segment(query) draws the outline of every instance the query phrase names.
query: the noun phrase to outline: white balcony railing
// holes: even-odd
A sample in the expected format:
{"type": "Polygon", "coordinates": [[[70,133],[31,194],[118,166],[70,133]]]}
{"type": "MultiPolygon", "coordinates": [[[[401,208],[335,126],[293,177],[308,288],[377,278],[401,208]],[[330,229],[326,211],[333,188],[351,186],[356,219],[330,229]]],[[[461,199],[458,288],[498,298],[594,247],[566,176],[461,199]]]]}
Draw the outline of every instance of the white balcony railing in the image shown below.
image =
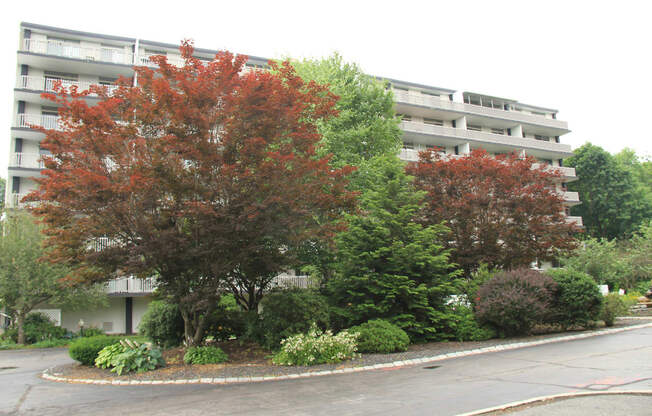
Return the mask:
{"type": "Polygon", "coordinates": [[[33,205],[35,203],[29,202],[21,202],[21,200],[29,193],[10,193],[7,201],[6,202],[6,206],[9,208],[21,208],[33,205]]]}
{"type": "Polygon", "coordinates": [[[573,223],[579,227],[583,227],[583,223],[582,218],[581,216],[568,216],[567,215],[566,220],[569,223],[573,223]]]}
{"type": "Polygon", "coordinates": [[[37,153],[12,152],[10,160],[9,167],[16,167],[38,169],[44,169],[44,164],[41,158],[41,154],[37,153]]]}
{"type": "Polygon", "coordinates": [[[22,114],[18,114],[16,120],[16,127],[26,128],[30,128],[32,125],[36,126],[40,126],[46,129],[62,130],[59,121],[59,116],[52,115],[30,114],[24,113],[22,114]]]}
{"type": "Polygon", "coordinates": [[[152,277],[143,279],[132,277],[128,277],[124,278],[120,278],[109,281],[106,285],[106,290],[108,294],[116,295],[123,294],[152,294],[156,286],[156,279],[152,277]]]}
{"type": "Polygon", "coordinates": [[[494,144],[508,146],[512,148],[528,148],[548,151],[558,153],[572,154],[570,145],[535,140],[521,137],[496,134],[485,132],[449,127],[439,126],[412,121],[402,121],[400,124],[401,129],[405,132],[430,135],[447,138],[466,140],[476,142],[494,144]]]}
{"type": "Polygon", "coordinates": [[[558,129],[568,130],[567,122],[559,120],[546,118],[547,117],[518,112],[492,108],[471,104],[456,102],[422,94],[416,94],[403,91],[393,90],[395,101],[401,103],[421,106],[438,109],[447,110],[470,114],[504,119],[521,123],[533,124],[558,129]]]}
{"type": "Polygon", "coordinates": [[[88,61],[95,61],[106,62],[129,65],[133,65],[133,54],[119,49],[100,47],[95,48],[91,47],[84,47],[77,43],[51,40],[44,40],[24,39],[23,51],[29,52],[63,57],[88,61]]]}
{"type": "Polygon", "coordinates": [[[271,284],[271,288],[277,287],[284,288],[302,288],[306,289],[314,286],[312,281],[310,280],[309,276],[304,275],[300,275],[280,274],[273,279],[271,284]]]}
{"type": "Polygon", "coordinates": [[[568,191],[562,191],[562,196],[564,200],[564,202],[569,203],[573,203],[577,204],[580,203],[580,200],[578,192],[568,191]]]}
{"type": "MultiPolygon", "coordinates": [[[[167,59],[168,63],[177,67],[183,67],[185,64],[185,60],[181,57],[164,55],[167,59]]],[[[149,58],[152,56],[158,56],[155,54],[151,55],[141,56],[138,59],[138,64],[143,66],[154,67],[158,66],[149,58]]]]}
{"type": "MultiPolygon", "coordinates": [[[[64,80],[60,80],[49,78],[29,76],[22,75],[17,78],[16,88],[28,89],[30,90],[39,91],[54,92],[54,86],[57,81],[60,81],[62,86],[69,90],[71,86],[76,86],[79,92],[89,89],[91,85],[98,85],[98,82],[64,80]]],[[[113,91],[119,87],[115,85],[106,85],[106,86],[110,95],[113,91]]]]}

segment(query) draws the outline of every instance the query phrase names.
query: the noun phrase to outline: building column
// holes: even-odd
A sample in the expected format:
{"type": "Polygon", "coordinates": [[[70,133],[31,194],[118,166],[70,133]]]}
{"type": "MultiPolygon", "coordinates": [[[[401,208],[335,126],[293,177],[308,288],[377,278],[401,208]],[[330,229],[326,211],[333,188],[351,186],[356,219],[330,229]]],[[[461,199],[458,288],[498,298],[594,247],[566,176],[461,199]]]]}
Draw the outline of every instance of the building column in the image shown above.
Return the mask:
{"type": "Polygon", "coordinates": [[[133,297],[126,297],[125,300],[125,334],[129,335],[133,333],[133,297]]]}

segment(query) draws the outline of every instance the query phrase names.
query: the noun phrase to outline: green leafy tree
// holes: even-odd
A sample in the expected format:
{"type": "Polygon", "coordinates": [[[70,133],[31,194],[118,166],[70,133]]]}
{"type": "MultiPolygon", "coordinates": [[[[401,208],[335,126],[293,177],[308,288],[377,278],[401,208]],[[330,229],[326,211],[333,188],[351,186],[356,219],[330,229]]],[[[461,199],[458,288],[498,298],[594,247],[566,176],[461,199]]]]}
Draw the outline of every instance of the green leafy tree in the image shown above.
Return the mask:
{"type": "Polygon", "coordinates": [[[360,166],[377,156],[395,154],[399,151],[401,143],[401,132],[399,126],[399,120],[395,117],[393,95],[381,82],[365,74],[356,64],[344,62],[341,56],[337,53],[327,58],[318,60],[310,59],[292,62],[299,76],[308,81],[314,81],[320,84],[328,84],[331,92],[340,97],[335,107],[339,116],[321,121],[318,126],[322,138],[318,152],[322,155],[332,154],[331,164],[338,167],[347,165],[360,166]]]}
{"type": "Polygon", "coordinates": [[[642,226],[637,233],[635,233],[631,239],[622,243],[622,256],[626,264],[627,269],[627,273],[623,282],[622,287],[629,289],[639,286],[640,283],[648,282],[648,288],[649,283],[652,279],[652,222],[642,226]]]}
{"type": "Polygon", "coordinates": [[[76,285],[72,279],[66,279],[70,270],[60,265],[54,265],[40,260],[44,253],[41,243],[43,238],[33,218],[25,213],[15,213],[2,222],[2,232],[0,236],[0,305],[12,313],[18,332],[18,344],[25,343],[24,323],[28,314],[39,305],[45,303],[72,309],[81,309],[106,303],[106,295],[101,286],[88,286],[76,285]]]}
{"type": "MultiPolygon", "coordinates": [[[[375,158],[396,155],[401,147],[401,131],[399,127],[399,119],[395,116],[393,94],[383,83],[364,73],[356,64],[346,62],[336,53],[329,57],[321,59],[309,59],[291,62],[297,73],[304,80],[328,85],[329,91],[339,97],[335,107],[338,116],[318,121],[318,131],[322,136],[316,152],[322,156],[331,155],[330,165],[340,167],[349,165],[358,168],[349,177],[349,190],[364,192],[368,176],[375,176],[375,158]]],[[[315,241],[310,241],[302,247],[301,256],[304,265],[304,271],[326,282],[332,277],[333,269],[334,253],[331,246],[315,241]]]]}
{"type": "Polygon", "coordinates": [[[569,189],[578,192],[582,203],[572,208],[572,214],[582,216],[584,225],[589,236],[608,239],[629,237],[646,219],[652,218],[652,205],[649,199],[645,194],[640,192],[639,185],[632,175],[631,171],[625,168],[610,154],[600,147],[588,143],[575,150],[575,155],[566,161],[567,166],[575,167],[578,180],[569,184],[569,189]]]}
{"type": "Polygon", "coordinates": [[[444,337],[439,331],[446,326],[447,314],[446,301],[456,290],[458,272],[454,271],[449,259],[450,252],[445,250],[441,241],[447,237],[448,229],[441,225],[423,226],[414,219],[419,211],[425,193],[414,190],[411,177],[405,175],[403,163],[395,156],[375,159],[372,163],[374,175],[366,175],[364,185],[366,190],[360,197],[361,213],[348,216],[348,230],[337,235],[336,276],[328,282],[329,298],[333,304],[333,325],[341,327],[361,324],[371,319],[384,319],[405,330],[412,339],[440,339],[444,337]]]}
{"type": "Polygon", "coordinates": [[[627,273],[627,264],[621,256],[619,252],[619,248],[616,240],[596,239],[592,238],[583,242],[581,247],[574,251],[571,256],[561,259],[562,266],[573,270],[583,272],[589,275],[599,284],[605,284],[609,286],[611,290],[620,288],[620,280],[623,275],[627,273]]]}
{"type": "Polygon", "coordinates": [[[5,200],[6,182],[4,178],[0,178],[0,211],[4,211],[5,200]]]}

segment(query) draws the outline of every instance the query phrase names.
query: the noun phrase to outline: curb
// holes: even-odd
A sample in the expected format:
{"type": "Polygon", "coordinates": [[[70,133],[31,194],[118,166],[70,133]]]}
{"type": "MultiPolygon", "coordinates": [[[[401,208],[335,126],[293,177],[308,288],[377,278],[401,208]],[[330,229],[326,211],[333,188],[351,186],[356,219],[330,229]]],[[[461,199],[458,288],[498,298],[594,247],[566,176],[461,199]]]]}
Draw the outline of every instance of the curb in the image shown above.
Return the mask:
{"type": "Polygon", "coordinates": [[[652,327],[652,323],[646,323],[620,328],[605,329],[587,333],[549,338],[535,341],[496,345],[494,346],[476,349],[443,354],[433,356],[359,367],[349,367],[341,369],[299,373],[279,376],[270,376],[215,378],[206,378],[171,380],[129,380],[91,379],[74,379],[50,374],[52,368],[47,369],[41,374],[41,378],[52,381],[85,384],[108,385],[161,385],[184,384],[233,384],[268,381],[274,381],[332,375],[391,368],[398,368],[444,360],[452,358],[457,358],[480,354],[517,349],[553,343],[569,341],[616,333],[644,328],[652,327]]]}
{"type": "Polygon", "coordinates": [[[455,415],[458,416],[478,416],[490,413],[508,410],[536,403],[551,402],[561,399],[596,396],[613,395],[652,395],[652,390],[621,390],[617,391],[587,392],[576,392],[564,393],[553,395],[543,396],[509,403],[493,407],[478,410],[466,413],[455,415]]]}

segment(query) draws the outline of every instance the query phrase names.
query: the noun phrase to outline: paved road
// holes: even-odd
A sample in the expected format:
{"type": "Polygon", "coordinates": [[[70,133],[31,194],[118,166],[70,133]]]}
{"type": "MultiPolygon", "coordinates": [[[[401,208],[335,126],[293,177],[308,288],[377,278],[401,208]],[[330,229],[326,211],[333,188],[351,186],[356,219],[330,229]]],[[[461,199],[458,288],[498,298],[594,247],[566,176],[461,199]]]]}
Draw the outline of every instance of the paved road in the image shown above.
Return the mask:
{"type": "Polygon", "coordinates": [[[60,351],[37,353],[37,358],[30,358],[30,351],[14,351],[0,352],[0,367],[19,366],[12,370],[0,370],[0,413],[34,415],[114,414],[135,415],[146,414],[177,415],[223,414],[228,415],[394,415],[452,415],[540,396],[577,391],[597,391],[625,389],[652,390],[652,327],[574,341],[473,356],[434,363],[435,369],[426,365],[387,371],[380,370],[368,372],[320,377],[309,379],[234,385],[135,386],[131,387],[82,385],[48,382],[38,378],[34,370],[65,362],[67,357],[60,351]]]}

